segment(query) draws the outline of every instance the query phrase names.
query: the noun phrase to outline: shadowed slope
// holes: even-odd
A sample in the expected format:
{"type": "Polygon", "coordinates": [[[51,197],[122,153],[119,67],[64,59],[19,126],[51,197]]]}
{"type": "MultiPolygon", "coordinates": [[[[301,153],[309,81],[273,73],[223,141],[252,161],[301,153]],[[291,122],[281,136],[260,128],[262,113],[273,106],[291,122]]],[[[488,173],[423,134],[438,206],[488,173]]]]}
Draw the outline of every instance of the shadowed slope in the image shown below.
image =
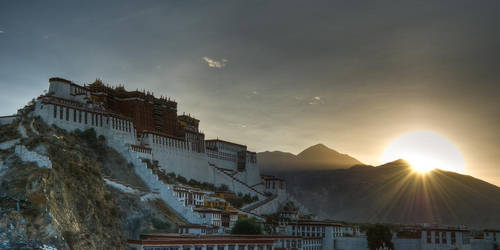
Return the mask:
{"type": "Polygon", "coordinates": [[[474,226],[495,228],[500,226],[500,215],[497,210],[500,206],[500,188],[470,176],[439,170],[432,171],[424,175],[414,172],[406,162],[400,160],[377,167],[365,166],[358,166],[347,169],[335,170],[303,171],[291,173],[287,172],[279,173],[290,183],[289,190],[297,199],[317,213],[325,217],[341,220],[361,222],[421,223],[464,224],[474,226]]]}

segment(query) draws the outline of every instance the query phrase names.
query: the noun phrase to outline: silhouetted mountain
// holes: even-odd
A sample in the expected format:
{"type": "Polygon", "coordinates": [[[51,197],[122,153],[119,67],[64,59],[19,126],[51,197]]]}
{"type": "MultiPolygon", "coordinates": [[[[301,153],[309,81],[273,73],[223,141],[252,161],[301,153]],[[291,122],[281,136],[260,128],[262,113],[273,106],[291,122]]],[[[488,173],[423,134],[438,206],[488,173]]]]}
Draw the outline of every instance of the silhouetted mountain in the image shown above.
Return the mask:
{"type": "Polygon", "coordinates": [[[298,170],[306,170],[333,169],[346,168],[355,165],[364,164],[356,159],[348,155],[340,153],[327,147],[322,144],[317,144],[306,149],[297,155],[289,153],[278,151],[269,152],[269,151],[258,153],[258,161],[261,168],[265,171],[275,171],[298,170]]]}
{"type": "Polygon", "coordinates": [[[436,170],[423,174],[415,173],[405,161],[399,160],[376,167],[370,166],[355,166],[347,169],[304,171],[274,171],[266,173],[276,174],[286,179],[288,191],[313,212],[327,218],[346,221],[361,222],[418,223],[435,223],[455,225],[463,224],[485,228],[498,228],[500,224],[500,188],[496,186],[469,176],[447,171],[436,170]]]}

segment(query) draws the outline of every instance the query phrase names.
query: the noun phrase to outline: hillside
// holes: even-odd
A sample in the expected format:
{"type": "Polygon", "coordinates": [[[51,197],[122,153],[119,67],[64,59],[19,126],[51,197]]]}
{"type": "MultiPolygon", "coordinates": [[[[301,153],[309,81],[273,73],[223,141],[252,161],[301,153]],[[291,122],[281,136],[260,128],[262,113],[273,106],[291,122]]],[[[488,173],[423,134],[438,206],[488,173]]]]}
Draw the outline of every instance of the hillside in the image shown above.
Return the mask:
{"type": "Polygon", "coordinates": [[[1,248],[26,249],[36,248],[53,249],[124,249],[126,238],[137,238],[140,233],[158,230],[171,232],[176,230],[175,216],[163,208],[157,210],[153,200],[145,200],[143,196],[149,192],[124,192],[116,182],[114,187],[110,186],[105,178],[128,183],[144,190],[145,186],[139,177],[135,176],[132,167],[115,151],[107,146],[103,137],[97,138],[92,129],[82,132],[68,133],[55,127],[49,127],[39,119],[34,119],[25,115],[22,120],[0,126],[0,236],[1,248]]]}
{"type": "Polygon", "coordinates": [[[500,188],[496,186],[472,177],[451,172],[435,170],[424,175],[413,172],[411,168],[406,162],[400,160],[376,167],[368,166],[356,166],[348,169],[305,171],[273,171],[272,174],[279,174],[294,185],[288,185],[288,191],[314,212],[323,217],[344,221],[363,222],[420,223],[424,222],[457,225],[462,224],[484,228],[497,228],[500,224],[500,214],[498,210],[500,206],[500,188]]]}
{"type": "Polygon", "coordinates": [[[269,152],[269,151],[259,153],[257,154],[259,165],[264,172],[269,171],[271,172],[276,171],[286,171],[309,170],[321,170],[347,168],[356,165],[360,165],[364,164],[352,157],[346,154],[342,154],[321,144],[317,144],[306,149],[296,155],[289,153],[278,151],[269,152]]]}

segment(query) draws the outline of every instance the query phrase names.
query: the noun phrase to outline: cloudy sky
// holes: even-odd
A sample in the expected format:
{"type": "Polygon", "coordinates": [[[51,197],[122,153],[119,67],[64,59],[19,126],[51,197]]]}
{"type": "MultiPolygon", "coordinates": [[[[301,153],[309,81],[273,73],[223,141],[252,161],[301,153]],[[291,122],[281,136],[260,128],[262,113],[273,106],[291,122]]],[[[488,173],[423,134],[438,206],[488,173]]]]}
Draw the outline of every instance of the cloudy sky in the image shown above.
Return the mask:
{"type": "Polygon", "coordinates": [[[84,84],[99,78],[110,84],[123,84],[129,89],[150,89],[157,95],[166,95],[178,101],[180,112],[190,113],[201,120],[201,127],[209,138],[218,137],[246,144],[254,151],[278,150],[296,153],[307,147],[320,142],[343,153],[347,153],[368,164],[379,164],[379,158],[389,143],[400,136],[415,130],[431,130],[453,142],[464,156],[469,174],[500,185],[500,31],[500,1],[327,1],[232,1],[115,1],[1,1],[0,6],[0,115],[9,115],[48,88],[48,77],[59,76],[84,84]]]}

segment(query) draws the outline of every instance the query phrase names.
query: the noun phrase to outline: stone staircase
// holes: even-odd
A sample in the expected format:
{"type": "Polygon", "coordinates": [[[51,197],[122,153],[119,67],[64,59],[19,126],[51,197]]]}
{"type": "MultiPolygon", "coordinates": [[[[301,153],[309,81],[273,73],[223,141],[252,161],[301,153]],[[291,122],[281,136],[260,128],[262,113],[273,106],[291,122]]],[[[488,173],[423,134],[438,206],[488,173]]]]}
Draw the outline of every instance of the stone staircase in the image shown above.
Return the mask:
{"type": "Polygon", "coordinates": [[[134,165],[134,171],[143,181],[152,192],[158,194],[163,203],[172,209],[179,216],[185,219],[188,223],[195,224],[202,224],[205,222],[198,213],[194,211],[192,206],[185,206],[175,195],[172,187],[162,182],[158,177],[147,165],[142,159],[138,153],[133,150],[127,144],[122,146],[116,143],[111,142],[109,145],[119,152],[126,160],[134,165]]]}
{"type": "Polygon", "coordinates": [[[245,205],[240,209],[248,212],[252,212],[251,211],[260,207],[272,201],[277,198],[277,194],[276,196],[275,194],[271,196],[264,200],[262,200],[252,203],[245,205]]]}
{"type": "Polygon", "coordinates": [[[119,184],[129,188],[135,190],[140,193],[149,193],[151,192],[147,189],[141,187],[137,187],[133,185],[126,183],[111,177],[112,176],[104,175],[103,174],[103,178],[119,184]]]}
{"type": "Polygon", "coordinates": [[[219,173],[223,176],[230,179],[234,184],[238,186],[237,188],[238,188],[237,190],[233,190],[233,192],[238,193],[238,190],[240,190],[245,191],[241,193],[250,193],[254,194],[258,196],[259,200],[262,200],[267,198],[267,196],[263,193],[248,185],[232,175],[228,173],[223,169],[218,167],[213,164],[208,164],[211,166],[219,173]]]}

